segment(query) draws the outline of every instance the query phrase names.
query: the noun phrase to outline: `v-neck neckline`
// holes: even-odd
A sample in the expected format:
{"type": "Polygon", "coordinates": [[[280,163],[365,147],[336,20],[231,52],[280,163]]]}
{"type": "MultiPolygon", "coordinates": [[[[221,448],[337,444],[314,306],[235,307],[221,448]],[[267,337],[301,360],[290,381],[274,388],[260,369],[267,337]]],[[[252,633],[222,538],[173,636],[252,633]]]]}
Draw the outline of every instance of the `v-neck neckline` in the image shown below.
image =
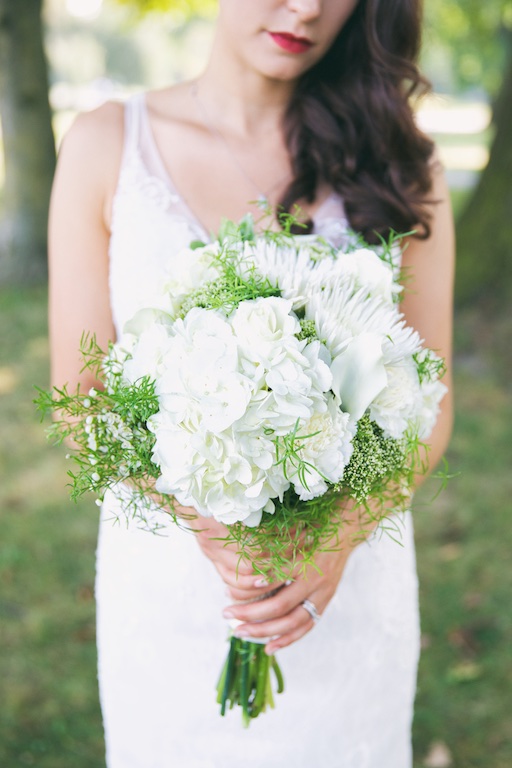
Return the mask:
{"type": "MultiPolygon", "coordinates": [[[[177,197],[185,210],[189,218],[194,225],[205,237],[207,242],[211,242],[214,236],[203,223],[184,196],[180,192],[164,160],[156,139],[149,115],[146,94],[142,92],[141,97],[141,115],[144,122],[144,127],[148,142],[150,151],[157,166],[162,180],[173,194],[177,197]]],[[[321,211],[326,207],[333,198],[337,197],[336,193],[332,190],[319,205],[314,213],[312,219],[315,230],[320,217],[321,211]]]]}

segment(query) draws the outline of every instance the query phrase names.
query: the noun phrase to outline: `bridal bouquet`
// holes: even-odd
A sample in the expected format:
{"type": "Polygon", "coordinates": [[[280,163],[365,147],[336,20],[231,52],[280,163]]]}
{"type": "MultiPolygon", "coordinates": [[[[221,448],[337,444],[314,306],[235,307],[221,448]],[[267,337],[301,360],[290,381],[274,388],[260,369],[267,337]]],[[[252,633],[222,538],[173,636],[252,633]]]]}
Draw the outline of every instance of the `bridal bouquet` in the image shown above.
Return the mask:
{"type": "MultiPolygon", "coordinates": [[[[357,239],[340,252],[313,236],[293,237],[286,219],[284,231],[255,234],[250,217],[238,225],[226,221],[218,240],[210,245],[195,243],[172,258],[160,292],[126,324],[124,335],[104,353],[89,336],[82,339],[84,360],[102,383],[103,389],[71,393],[65,388],[39,394],[38,406],[57,413],[52,430],[57,439],[72,438],[77,471],[71,472],[73,497],[92,490],[101,500],[107,488],[122,493],[124,508],[152,526],[150,513],[156,504],[173,514],[174,501],[229,526],[226,541],[236,542],[241,556],[252,560],[256,572],[282,582],[298,564],[306,569],[320,548],[336,547],[343,520],[343,502],[357,503],[361,511],[361,527],[406,505],[415,474],[423,470],[418,449],[431,432],[445,388],[440,381],[444,362],[431,350],[424,348],[417,333],[407,326],[398,309],[398,239],[371,248],[357,239]]],[[[269,673],[273,669],[282,690],[282,676],[274,658],[267,658],[261,645],[232,637],[230,652],[217,689],[223,715],[227,705],[241,704],[245,723],[273,704],[269,673]]]]}

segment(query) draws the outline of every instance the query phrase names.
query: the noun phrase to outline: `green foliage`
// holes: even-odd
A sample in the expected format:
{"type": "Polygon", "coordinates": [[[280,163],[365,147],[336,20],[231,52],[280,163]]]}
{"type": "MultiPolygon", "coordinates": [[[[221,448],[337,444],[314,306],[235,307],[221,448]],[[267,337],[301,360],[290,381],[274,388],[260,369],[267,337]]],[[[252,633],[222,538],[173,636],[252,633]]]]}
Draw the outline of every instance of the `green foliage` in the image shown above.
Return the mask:
{"type": "Polygon", "coordinates": [[[182,18],[188,18],[194,16],[210,16],[215,13],[217,6],[216,0],[115,0],[118,4],[131,7],[139,13],[144,14],[151,12],[166,12],[182,18]]]}
{"type": "Polygon", "coordinates": [[[499,86],[512,28],[512,0],[430,0],[425,5],[426,35],[426,47],[433,43],[439,45],[451,59],[459,87],[475,86],[487,88],[491,92],[496,92],[499,86]]]}
{"type": "Polygon", "coordinates": [[[222,278],[207,283],[191,293],[183,302],[179,314],[183,318],[194,307],[200,307],[206,309],[218,309],[228,315],[243,301],[264,297],[280,296],[280,291],[267,279],[263,279],[253,267],[248,267],[245,275],[240,275],[237,271],[228,251],[222,254],[214,260],[222,267],[222,278]]]}

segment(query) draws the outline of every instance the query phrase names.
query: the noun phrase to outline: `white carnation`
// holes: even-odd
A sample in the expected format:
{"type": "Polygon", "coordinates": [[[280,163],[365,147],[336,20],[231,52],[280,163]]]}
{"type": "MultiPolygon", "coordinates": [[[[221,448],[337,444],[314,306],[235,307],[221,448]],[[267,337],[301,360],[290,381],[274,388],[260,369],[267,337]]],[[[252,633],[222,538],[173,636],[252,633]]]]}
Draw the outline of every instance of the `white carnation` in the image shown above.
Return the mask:
{"type": "Polygon", "coordinates": [[[299,441],[302,447],[297,451],[300,459],[310,465],[305,474],[305,485],[301,481],[300,476],[296,473],[291,478],[296,492],[302,500],[308,500],[325,493],[328,488],[328,483],[337,483],[342,479],[344,470],[350,459],[353,449],[352,442],[355,432],[355,424],[348,415],[340,410],[332,396],[327,402],[327,410],[322,413],[315,413],[309,421],[300,427],[300,435],[305,435],[304,439],[299,441]]]}
{"type": "Polygon", "coordinates": [[[387,436],[397,439],[402,437],[418,413],[421,406],[421,399],[420,384],[416,366],[412,358],[409,358],[396,365],[386,366],[388,384],[373,402],[370,408],[370,416],[384,431],[387,436]]]}
{"type": "Polygon", "coordinates": [[[401,287],[395,282],[392,267],[381,259],[374,251],[365,248],[340,255],[336,263],[336,272],[351,280],[356,290],[364,288],[370,295],[381,298],[388,304],[392,304],[395,296],[401,291],[401,287]]]}
{"type": "Polygon", "coordinates": [[[427,440],[430,436],[437,420],[440,408],[440,404],[448,389],[440,380],[429,381],[422,382],[421,389],[421,405],[419,414],[416,420],[416,426],[418,431],[418,435],[421,440],[427,440]]]}

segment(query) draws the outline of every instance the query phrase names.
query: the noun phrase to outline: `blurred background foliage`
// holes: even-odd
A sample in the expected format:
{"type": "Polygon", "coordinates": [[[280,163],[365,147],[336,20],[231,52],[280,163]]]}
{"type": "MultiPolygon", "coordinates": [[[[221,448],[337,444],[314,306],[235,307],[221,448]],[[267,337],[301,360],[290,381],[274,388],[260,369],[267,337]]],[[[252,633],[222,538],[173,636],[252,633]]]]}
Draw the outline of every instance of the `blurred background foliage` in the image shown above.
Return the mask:
{"type": "MultiPolygon", "coordinates": [[[[93,578],[97,518],[89,498],[75,508],[66,500],[64,452],[48,448],[32,407],[33,384],[48,385],[48,347],[46,333],[46,214],[57,145],[76,113],[142,88],[157,87],[198,74],[208,53],[216,0],[0,0],[0,106],[3,150],[0,154],[0,517],[0,765],[51,768],[98,768],[105,764],[95,673],[93,578]]],[[[415,506],[423,623],[421,661],[414,733],[416,768],[508,768],[512,765],[511,552],[512,477],[510,471],[512,436],[511,359],[512,237],[512,0],[427,0],[423,64],[435,92],[418,104],[418,122],[436,141],[447,171],[457,222],[459,247],[455,369],[457,402],[456,425],[448,460],[456,476],[433,502],[435,479],[421,492],[415,506]]]]}

